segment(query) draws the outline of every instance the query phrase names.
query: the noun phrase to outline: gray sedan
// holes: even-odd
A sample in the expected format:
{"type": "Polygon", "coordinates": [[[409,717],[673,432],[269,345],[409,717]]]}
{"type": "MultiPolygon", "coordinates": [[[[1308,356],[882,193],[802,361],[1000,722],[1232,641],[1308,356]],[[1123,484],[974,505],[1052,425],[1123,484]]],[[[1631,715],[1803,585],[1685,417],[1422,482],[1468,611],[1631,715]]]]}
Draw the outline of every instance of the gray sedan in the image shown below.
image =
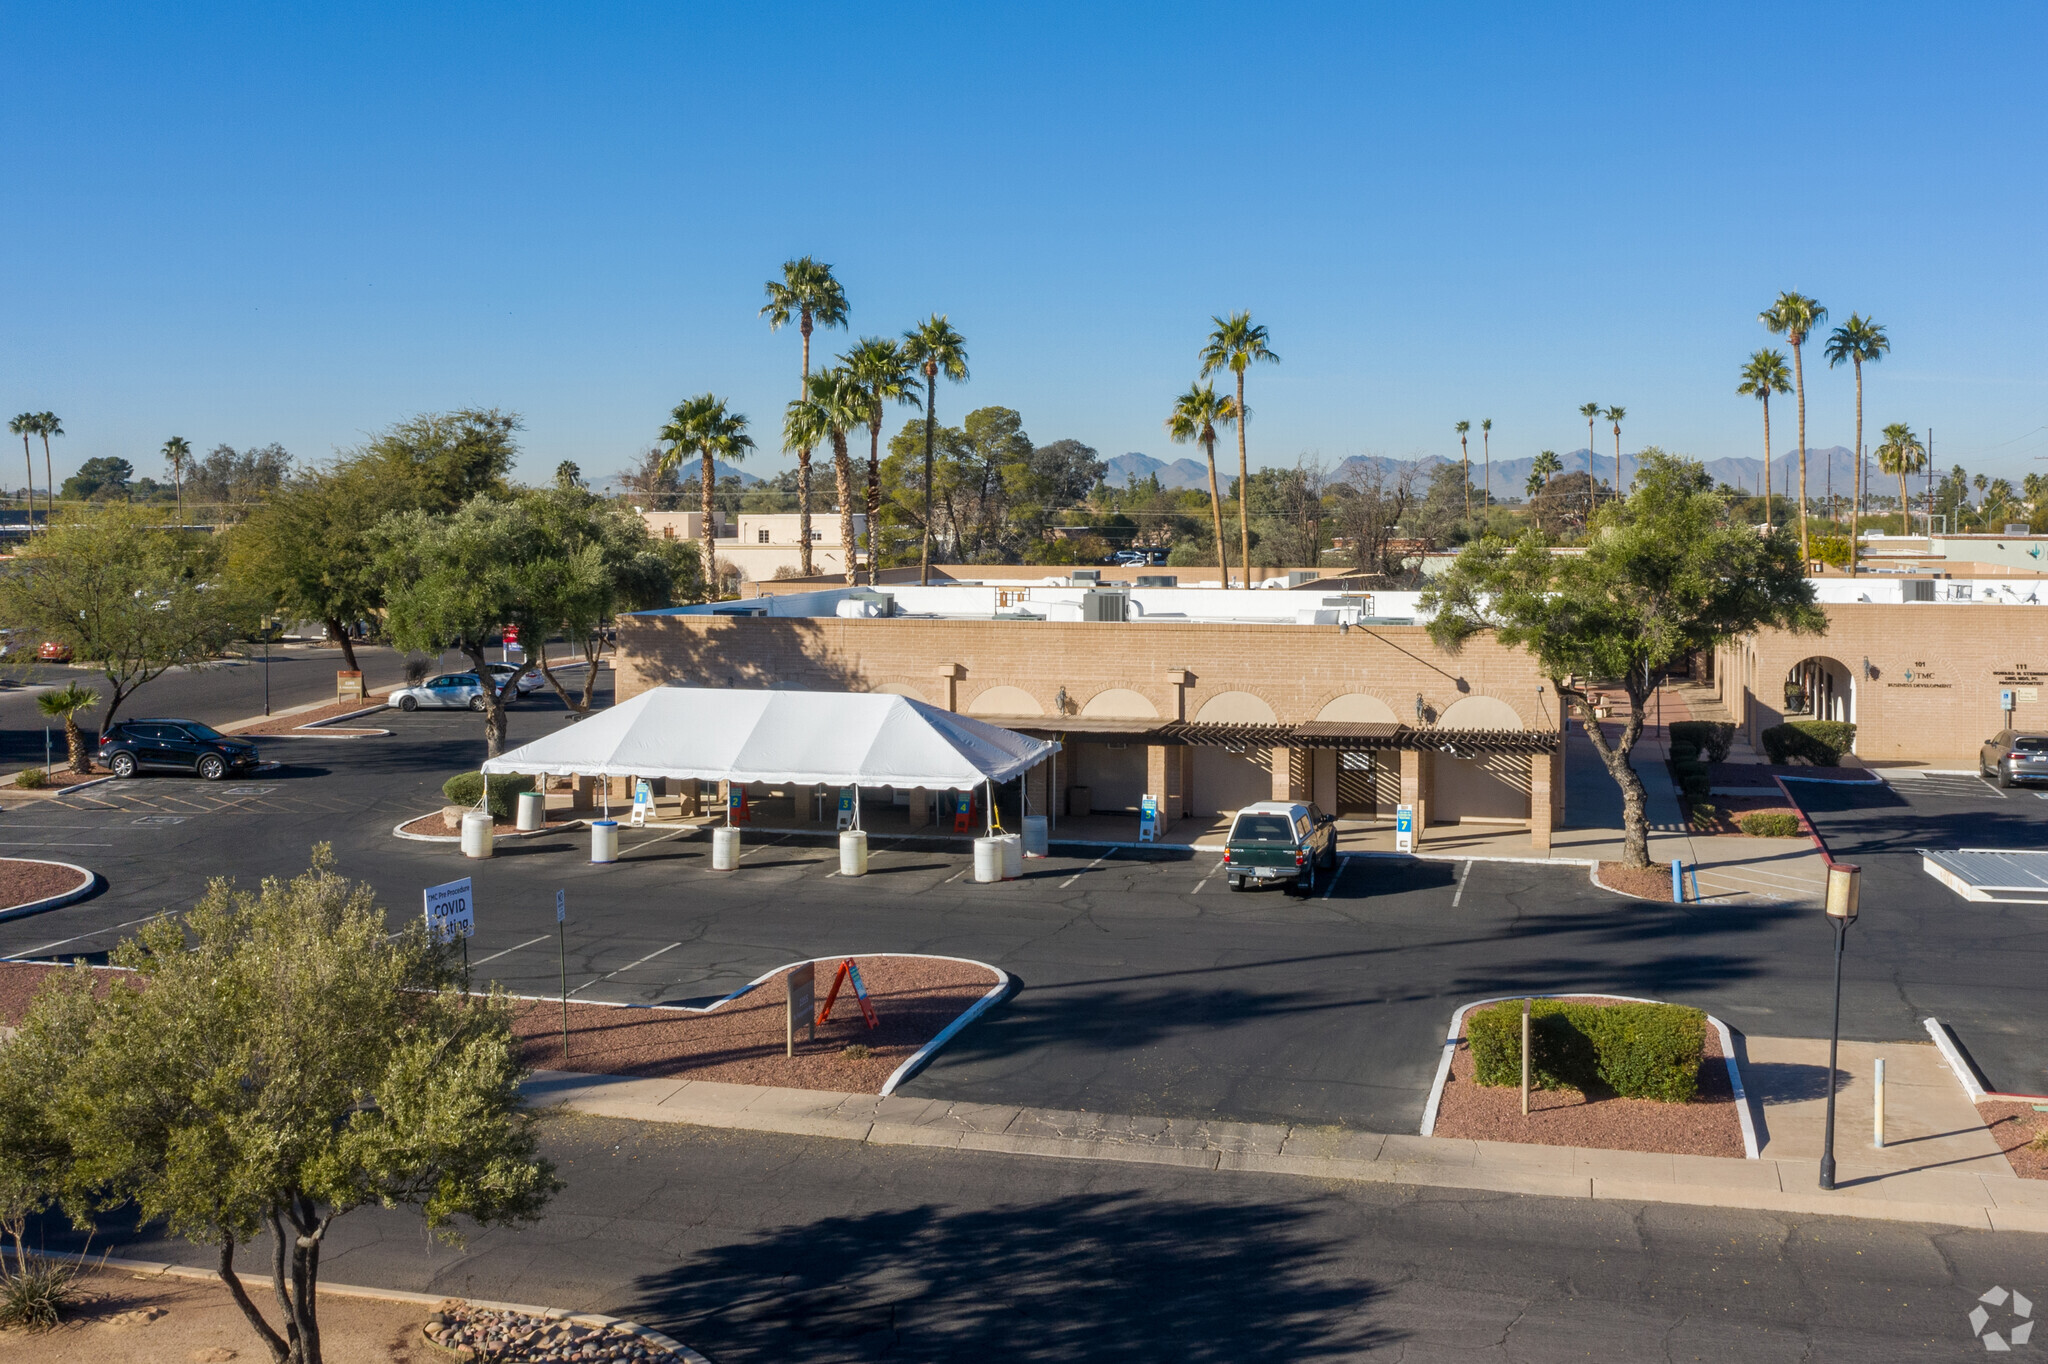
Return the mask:
{"type": "Polygon", "coordinates": [[[2002,788],[2021,782],[2048,782],[2048,735],[2008,730],[1985,742],[1980,751],[1980,774],[1988,778],[1994,777],[2002,788]]]}

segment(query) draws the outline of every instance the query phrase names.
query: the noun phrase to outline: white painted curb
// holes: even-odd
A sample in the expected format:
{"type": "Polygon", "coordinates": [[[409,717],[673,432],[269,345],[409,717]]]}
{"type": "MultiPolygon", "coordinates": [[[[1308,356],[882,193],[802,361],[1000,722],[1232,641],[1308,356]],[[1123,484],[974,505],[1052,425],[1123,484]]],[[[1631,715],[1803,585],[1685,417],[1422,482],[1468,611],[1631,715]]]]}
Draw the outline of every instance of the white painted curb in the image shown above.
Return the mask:
{"type": "MultiPolygon", "coordinates": [[[[1470,1010],[1491,1004],[1519,999],[1584,998],[1610,999],[1622,1002],[1669,1003],[1662,1001],[1585,991],[1556,994],[1518,994],[1474,1001],[1458,1008],[1453,1015],[1438,1068],[1421,1122],[1420,1136],[1432,1136],[1443,1090],[1448,1080],[1457,1043],[1462,1034],[1464,1017],[1470,1010]]],[[[1742,1132],[1746,1159],[1760,1159],[1758,1141],[1728,1026],[1709,1013],[1705,1019],[1715,1027],[1722,1044],[1725,1063],[1742,1132]]]]}
{"type": "Polygon", "coordinates": [[[1923,1020],[1923,1025],[1931,1037],[1945,1063],[1956,1077],[1973,1105],[1985,1100],[1986,1092],[1938,1019],[1930,1016],[1923,1020]]]}
{"type": "MultiPolygon", "coordinates": [[[[494,842],[534,838],[550,834],[571,832],[585,826],[586,820],[580,818],[566,823],[551,825],[539,830],[499,832],[493,831],[494,842]]],[[[405,832],[405,825],[425,816],[415,816],[394,827],[392,833],[398,838],[409,841],[457,844],[461,842],[461,834],[433,835],[405,832]]]]}
{"type": "Polygon", "coordinates": [[[51,897],[0,910],[0,921],[37,914],[73,903],[91,894],[99,885],[99,876],[90,870],[73,864],[46,859],[20,858],[7,858],[6,861],[18,861],[62,867],[80,874],[84,879],[81,885],[70,891],[51,897]]]}

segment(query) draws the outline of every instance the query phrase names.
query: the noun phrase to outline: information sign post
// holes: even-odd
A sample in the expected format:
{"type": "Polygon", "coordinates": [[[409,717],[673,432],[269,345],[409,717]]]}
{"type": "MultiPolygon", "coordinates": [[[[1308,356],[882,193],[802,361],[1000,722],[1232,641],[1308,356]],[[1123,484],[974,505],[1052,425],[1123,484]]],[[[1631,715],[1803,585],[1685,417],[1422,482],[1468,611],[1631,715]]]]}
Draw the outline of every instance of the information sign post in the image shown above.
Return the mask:
{"type": "Polygon", "coordinates": [[[807,1028],[809,1040],[815,1041],[817,1018],[815,1006],[815,962],[805,962],[785,975],[786,993],[786,1055],[793,1058],[795,1032],[800,1023],[807,1028]]]}
{"type": "Polygon", "coordinates": [[[565,922],[566,918],[566,889],[558,889],[556,899],[556,920],[558,928],[558,956],[560,971],[562,1026],[562,1054],[565,1065],[569,1056],[569,1021],[567,1004],[565,922]]]}
{"type": "Polygon", "coordinates": [[[1412,853],[1414,849],[1414,830],[1415,806],[1407,804],[1397,805],[1396,816],[1395,838],[1396,842],[1395,851],[1402,853],[1412,853]]]}
{"type": "Polygon", "coordinates": [[[1157,840],[1159,800],[1156,795],[1146,794],[1141,797],[1141,818],[1138,842],[1143,843],[1153,843],[1157,840]]]}
{"type": "Polygon", "coordinates": [[[651,783],[648,779],[641,778],[635,780],[633,806],[629,823],[634,827],[644,827],[655,811],[654,799],[651,783]]]}
{"type": "Polygon", "coordinates": [[[426,888],[424,892],[425,917],[430,933],[436,941],[444,944],[459,938],[462,944],[462,985],[465,996],[469,991],[470,981],[467,942],[474,932],[474,907],[471,878],[466,878],[426,888]]]}

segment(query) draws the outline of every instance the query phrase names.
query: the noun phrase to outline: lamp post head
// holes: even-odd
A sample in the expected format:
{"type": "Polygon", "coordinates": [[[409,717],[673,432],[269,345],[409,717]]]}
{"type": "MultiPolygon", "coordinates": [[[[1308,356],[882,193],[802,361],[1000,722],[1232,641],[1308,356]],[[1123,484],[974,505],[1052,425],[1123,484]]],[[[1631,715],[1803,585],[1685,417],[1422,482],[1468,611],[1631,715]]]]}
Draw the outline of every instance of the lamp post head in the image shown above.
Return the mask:
{"type": "Polygon", "coordinates": [[[1858,916],[1860,888],[1860,866],[1840,863],[1830,863],[1827,871],[1825,901],[1825,912],[1827,916],[1845,926],[1854,922],[1858,916]]]}

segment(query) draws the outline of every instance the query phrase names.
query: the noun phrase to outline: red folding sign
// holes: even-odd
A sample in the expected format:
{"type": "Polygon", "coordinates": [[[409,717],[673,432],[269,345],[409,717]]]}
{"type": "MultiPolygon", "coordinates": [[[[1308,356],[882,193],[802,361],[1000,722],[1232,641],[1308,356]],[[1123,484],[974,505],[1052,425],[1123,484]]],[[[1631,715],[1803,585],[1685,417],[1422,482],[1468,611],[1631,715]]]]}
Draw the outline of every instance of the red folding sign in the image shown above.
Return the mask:
{"type": "Polygon", "coordinates": [[[821,1025],[827,1021],[842,984],[850,979],[858,1005],[870,1030],[879,1026],[879,1018],[868,997],[864,982],[856,964],[851,958],[842,960],[818,1018],[821,1025]]]}

